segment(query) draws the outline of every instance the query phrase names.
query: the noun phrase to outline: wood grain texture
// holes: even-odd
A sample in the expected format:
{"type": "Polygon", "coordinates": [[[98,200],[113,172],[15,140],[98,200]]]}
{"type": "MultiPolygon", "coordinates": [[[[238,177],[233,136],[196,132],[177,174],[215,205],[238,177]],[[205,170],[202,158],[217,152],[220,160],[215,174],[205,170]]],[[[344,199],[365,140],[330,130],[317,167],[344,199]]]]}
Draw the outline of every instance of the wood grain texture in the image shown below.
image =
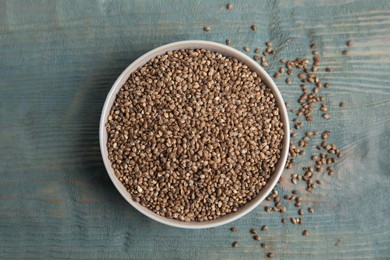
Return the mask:
{"type": "MultiPolygon", "coordinates": [[[[262,234],[262,240],[268,242],[277,259],[377,259],[390,257],[389,187],[390,183],[390,1],[375,1],[313,1],[304,0],[288,1],[233,1],[234,9],[227,12],[224,1],[109,1],[28,1],[0,0],[0,259],[27,258],[63,258],[86,259],[103,258],[120,259],[255,259],[265,257],[266,252],[253,240],[248,232],[250,228],[266,224],[271,228],[262,234]],[[334,73],[319,72],[323,81],[329,81],[332,87],[324,90],[332,117],[329,121],[319,120],[305,125],[303,130],[332,130],[331,141],[342,148],[345,155],[336,167],[338,173],[331,178],[323,177],[324,184],[312,194],[303,196],[305,205],[314,205],[317,214],[305,216],[303,225],[281,225],[279,213],[265,213],[261,207],[234,223],[240,230],[236,233],[230,233],[227,226],[205,230],[190,231],[168,227],[150,220],[135,211],[117,192],[106,174],[100,155],[98,144],[98,122],[104,99],[116,78],[126,66],[145,52],[160,45],[178,40],[199,39],[224,42],[226,38],[232,39],[232,46],[242,50],[243,46],[264,48],[264,42],[272,38],[277,54],[268,71],[275,72],[278,58],[294,58],[310,54],[309,43],[315,41],[323,58],[320,67],[332,66],[334,73]],[[348,38],[354,43],[348,56],[340,55],[348,38]],[[235,240],[240,240],[240,247],[234,250],[230,245],[235,240]],[[300,236],[305,227],[311,232],[309,237],[300,236]],[[252,23],[257,23],[257,32],[252,32],[249,28],[252,23]],[[344,109],[337,108],[340,101],[348,103],[344,109]],[[208,34],[201,30],[206,25],[212,28],[208,34]]],[[[300,88],[288,86],[281,79],[276,81],[286,101],[295,107],[300,88]]],[[[278,189],[282,195],[293,187],[286,181],[278,189]]],[[[289,204],[286,217],[296,214],[294,206],[289,204]]],[[[299,161],[294,171],[307,164],[307,158],[299,161]]]]}

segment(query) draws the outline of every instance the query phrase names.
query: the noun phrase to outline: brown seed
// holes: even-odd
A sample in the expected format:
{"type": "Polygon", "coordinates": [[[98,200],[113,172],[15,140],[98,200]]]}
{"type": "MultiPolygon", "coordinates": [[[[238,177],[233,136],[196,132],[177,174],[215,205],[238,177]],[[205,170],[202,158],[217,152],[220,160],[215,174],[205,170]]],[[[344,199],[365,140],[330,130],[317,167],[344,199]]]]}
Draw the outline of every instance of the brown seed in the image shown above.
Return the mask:
{"type": "Polygon", "coordinates": [[[277,79],[281,76],[280,75],[277,71],[274,75],[274,78],[277,79]]]}
{"type": "Polygon", "coordinates": [[[308,236],[308,231],[306,230],[304,230],[302,234],[304,236],[308,236]]]}
{"type": "Polygon", "coordinates": [[[310,46],[310,48],[314,49],[318,47],[317,46],[315,43],[312,43],[310,46]]]}
{"type": "Polygon", "coordinates": [[[250,233],[255,234],[257,233],[256,229],[254,228],[253,227],[250,231],[250,233]]]}
{"type": "Polygon", "coordinates": [[[203,30],[206,32],[208,32],[212,29],[208,26],[204,26],[206,27],[203,27],[203,30]]]}
{"type": "Polygon", "coordinates": [[[270,258],[271,258],[275,255],[271,252],[269,252],[268,254],[267,252],[267,257],[270,258]]]}
{"type": "Polygon", "coordinates": [[[261,247],[265,249],[266,248],[269,246],[265,243],[261,243],[261,247]]]}
{"type": "Polygon", "coordinates": [[[290,78],[287,78],[286,81],[287,84],[291,84],[292,82],[290,78]]]}
{"type": "Polygon", "coordinates": [[[251,30],[254,31],[256,31],[256,24],[252,24],[251,26],[251,30]]]}
{"type": "Polygon", "coordinates": [[[258,55],[254,55],[254,59],[255,61],[259,61],[260,60],[260,56],[258,55]]]}
{"type": "Polygon", "coordinates": [[[314,213],[315,212],[314,208],[310,207],[308,209],[309,214],[310,213],[314,213]]]}
{"type": "Polygon", "coordinates": [[[266,44],[266,46],[271,47],[272,47],[273,44],[272,41],[267,41],[266,44]]]}
{"type": "Polygon", "coordinates": [[[343,50],[342,53],[342,55],[348,55],[349,53],[349,51],[347,50],[343,50]]]}
{"type": "Polygon", "coordinates": [[[334,70],[332,68],[328,67],[325,68],[326,72],[332,72],[334,70]]]}
{"type": "Polygon", "coordinates": [[[263,61],[262,64],[263,67],[268,67],[270,65],[265,61],[263,61]]]}
{"type": "Polygon", "coordinates": [[[267,225],[263,225],[261,229],[263,230],[261,231],[265,231],[268,230],[268,226],[267,225]]]}
{"type": "Polygon", "coordinates": [[[317,51],[313,50],[312,53],[314,55],[318,55],[320,53],[317,51]]]}
{"type": "Polygon", "coordinates": [[[351,40],[348,40],[346,44],[347,44],[348,47],[351,47],[353,44],[351,40]]]}
{"type": "Polygon", "coordinates": [[[325,88],[329,88],[329,83],[327,81],[324,85],[325,88]]]}
{"type": "Polygon", "coordinates": [[[237,248],[239,245],[240,244],[236,241],[232,243],[232,247],[237,248]]]}
{"type": "Polygon", "coordinates": [[[286,63],[286,61],[287,60],[283,59],[278,60],[281,62],[279,63],[286,63]]]}
{"type": "Polygon", "coordinates": [[[322,118],[329,119],[331,117],[330,114],[324,113],[326,114],[321,115],[324,117],[322,118]]]}
{"type": "Polygon", "coordinates": [[[243,47],[243,49],[245,52],[249,52],[251,50],[247,47],[243,47]]]}
{"type": "Polygon", "coordinates": [[[286,223],[286,219],[284,218],[282,218],[281,221],[284,225],[286,223]]]}
{"type": "Polygon", "coordinates": [[[260,48],[256,48],[254,51],[255,53],[259,53],[260,52],[260,48]]]}
{"type": "Polygon", "coordinates": [[[346,103],[344,102],[340,102],[339,105],[339,107],[345,107],[346,103]]]}
{"type": "Polygon", "coordinates": [[[323,134],[321,136],[321,137],[323,140],[327,139],[330,132],[331,131],[327,131],[323,132],[323,134]]]}
{"type": "Polygon", "coordinates": [[[298,214],[302,216],[303,214],[304,216],[304,212],[303,209],[300,209],[298,212],[298,214]]]}
{"type": "Polygon", "coordinates": [[[239,229],[236,227],[232,227],[230,228],[231,232],[235,232],[239,229]]]}
{"type": "Polygon", "coordinates": [[[261,237],[257,235],[256,235],[252,237],[254,238],[253,239],[257,241],[261,240],[261,237]]]}
{"type": "Polygon", "coordinates": [[[231,40],[230,39],[226,39],[225,43],[227,44],[225,45],[231,45],[231,40]]]}
{"type": "Polygon", "coordinates": [[[228,10],[232,10],[233,8],[233,4],[232,3],[228,3],[226,6],[226,7],[228,10]]]}

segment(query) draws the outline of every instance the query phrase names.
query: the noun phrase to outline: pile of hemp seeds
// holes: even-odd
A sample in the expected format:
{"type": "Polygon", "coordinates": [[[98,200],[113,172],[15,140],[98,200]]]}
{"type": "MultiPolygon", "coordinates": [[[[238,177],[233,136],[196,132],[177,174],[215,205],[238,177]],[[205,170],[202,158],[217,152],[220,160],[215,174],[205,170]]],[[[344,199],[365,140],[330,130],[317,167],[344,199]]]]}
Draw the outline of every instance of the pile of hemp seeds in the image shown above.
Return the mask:
{"type": "MultiPolygon", "coordinates": [[[[328,142],[328,138],[331,134],[330,130],[320,131],[315,130],[304,133],[298,130],[304,126],[305,122],[310,122],[314,121],[315,111],[319,110],[322,118],[319,120],[328,120],[332,117],[328,112],[328,106],[326,103],[325,97],[321,95],[321,89],[326,88],[330,88],[330,82],[322,82],[316,72],[323,71],[329,73],[333,73],[333,68],[329,67],[321,68],[321,58],[316,43],[312,42],[309,47],[311,54],[311,58],[301,57],[291,60],[281,58],[277,61],[279,69],[272,74],[276,80],[284,76],[286,85],[292,85],[294,74],[300,81],[299,87],[302,93],[297,101],[299,107],[289,108],[287,101],[285,104],[291,114],[292,122],[289,123],[295,130],[291,129],[291,137],[289,155],[285,168],[296,172],[290,174],[290,180],[293,185],[297,185],[301,182],[305,183],[305,194],[297,189],[290,189],[287,187],[283,187],[282,180],[286,177],[282,176],[277,186],[265,200],[274,205],[264,207],[264,212],[277,212],[282,213],[281,223],[284,224],[290,223],[294,225],[299,225],[303,224],[303,217],[306,213],[311,214],[315,213],[315,209],[311,206],[305,206],[303,203],[303,195],[310,196],[311,193],[323,183],[319,176],[331,176],[335,174],[334,166],[342,155],[341,150],[334,144],[328,142]],[[306,155],[306,151],[310,152],[313,148],[317,151],[311,155],[310,166],[299,169],[293,168],[294,163],[298,157],[306,155]],[[296,208],[296,214],[288,218],[284,217],[288,213],[286,207],[288,203],[293,203],[296,208]],[[282,197],[278,192],[278,188],[282,189],[286,195],[282,197]]],[[[272,41],[266,41],[263,48],[258,47],[253,50],[254,56],[252,58],[265,68],[269,67],[270,57],[278,53],[274,50],[272,41]]],[[[261,242],[260,247],[266,250],[266,257],[272,258],[275,252],[269,251],[269,245],[265,242],[261,242]]],[[[247,231],[257,242],[262,239],[255,227],[247,231]]],[[[349,55],[349,51],[353,44],[351,40],[347,40],[342,55],[349,55]]],[[[251,24],[248,29],[256,33],[256,24],[251,24]]],[[[302,236],[309,236],[310,232],[306,229],[302,229],[302,236]]],[[[239,241],[233,241],[232,248],[239,248],[239,241]]],[[[233,10],[233,4],[230,3],[225,6],[228,11],[233,10]]],[[[340,110],[347,105],[342,100],[339,104],[340,110]]],[[[263,232],[268,230],[268,226],[264,225],[259,229],[263,232]]],[[[229,232],[238,232],[238,227],[231,227],[229,232]]],[[[232,45],[232,40],[226,38],[225,45],[232,45]]],[[[245,45],[242,49],[248,53],[252,51],[245,45]]],[[[205,31],[209,32],[211,29],[208,25],[205,31]]]]}
{"type": "Polygon", "coordinates": [[[107,146],[109,159],[115,174],[131,195],[133,200],[161,216],[187,222],[213,220],[235,211],[257,196],[275,171],[281,155],[284,132],[278,105],[271,89],[263,83],[261,78],[246,65],[234,58],[203,49],[182,49],[168,52],[151,60],[131,74],[129,78],[119,91],[110,112],[106,126],[108,137],[107,146]]]}

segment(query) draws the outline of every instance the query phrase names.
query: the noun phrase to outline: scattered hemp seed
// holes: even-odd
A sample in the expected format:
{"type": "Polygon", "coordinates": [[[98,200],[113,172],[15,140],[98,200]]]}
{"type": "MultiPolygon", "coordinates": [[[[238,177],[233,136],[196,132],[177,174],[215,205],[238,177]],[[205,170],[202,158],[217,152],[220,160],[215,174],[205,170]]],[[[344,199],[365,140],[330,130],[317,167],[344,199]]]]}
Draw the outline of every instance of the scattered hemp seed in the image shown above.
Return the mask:
{"type": "Polygon", "coordinates": [[[263,231],[264,231],[268,230],[268,226],[267,225],[263,225],[261,229],[263,231]]]}
{"type": "Polygon", "coordinates": [[[267,252],[267,257],[270,258],[271,258],[275,255],[271,252],[269,252],[268,254],[267,252]]]}
{"type": "Polygon", "coordinates": [[[267,41],[266,44],[266,46],[271,47],[272,47],[273,43],[272,41],[267,41]]]}
{"type": "Polygon", "coordinates": [[[302,234],[304,236],[308,236],[308,231],[306,230],[304,230],[302,234]]]}
{"type": "Polygon", "coordinates": [[[349,51],[347,50],[343,50],[342,53],[342,55],[348,55],[349,53],[349,51]]]}
{"type": "Polygon", "coordinates": [[[278,72],[277,71],[274,75],[275,80],[276,79],[280,78],[280,73],[278,72]]]}
{"type": "Polygon", "coordinates": [[[245,52],[249,52],[251,50],[247,47],[243,47],[243,49],[245,52]]]}
{"type": "Polygon", "coordinates": [[[346,43],[348,47],[351,47],[353,44],[351,40],[348,40],[346,43]]]}
{"type": "Polygon", "coordinates": [[[232,243],[232,247],[235,248],[237,248],[239,245],[240,244],[236,241],[232,243]]]}
{"type": "Polygon", "coordinates": [[[329,119],[331,117],[330,114],[324,113],[326,114],[321,115],[324,117],[322,118],[329,119]]]}
{"type": "Polygon", "coordinates": [[[298,222],[298,218],[292,217],[290,219],[292,223],[293,224],[297,224],[298,222]]]}
{"type": "Polygon", "coordinates": [[[228,3],[226,6],[226,7],[228,10],[232,10],[233,8],[233,4],[232,3],[228,3]]]}
{"type": "Polygon", "coordinates": [[[324,85],[325,88],[329,88],[329,83],[327,81],[324,85]]]}
{"type": "Polygon", "coordinates": [[[265,243],[261,243],[261,245],[260,246],[264,249],[268,248],[268,245],[265,243]]]}
{"type": "Polygon", "coordinates": [[[251,30],[255,32],[256,30],[256,24],[252,24],[250,28],[251,28],[251,30]]]}
{"type": "Polygon", "coordinates": [[[258,55],[254,55],[253,59],[256,61],[258,61],[262,58],[258,55]]]}
{"type": "Polygon", "coordinates": [[[328,67],[325,68],[326,72],[332,72],[334,70],[332,68],[328,67]]]}
{"type": "Polygon", "coordinates": [[[253,236],[253,239],[257,241],[260,241],[261,239],[261,237],[257,235],[253,236]]]}
{"type": "Polygon", "coordinates": [[[311,49],[313,49],[317,48],[317,45],[314,43],[313,42],[310,46],[311,49]]]}
{"type": "Polygon", "coordinates": [[[314,208],[310,207],[308,209],[309,214],[310,213],[314,213],[315,212],[314,208]]]}
{"type": "Polygon", "coordinates": [[[230,39],[226,39],[225,43],[227,44],[225,45],[231,45],[231,40],[230,39]]]}
{"type": "Polygon", "coordinates": [[[291,84],[292,82],[290,78],[287,78],[286,81],[287,84],[291,84]]]}
{"type": "Polygon", "coordinates": [[[204,26],[206,27],[203,27],[203,30],[206,32],[208,32],[212,29],[208,26],[204,26]]]}
{"type": "Polygon", "coordinates": [[[231,227],[230,230],[231,232],[235,232],[239,229],[236,227],[231,227]]]}
{"type": "Polygon", "coordinates": [[[260,48],[255,48],[254,52],[256,53],[260,53],[260,48]]]}
{"type": "Polygon", "coordinates": [[[251,234],[256,234],[257,232],[255,228],[252,228],[250,231],[251,234]]]}
{"type": "Polygon", "coordinates": [[[344,102],[340,102],[339,105],[339,107],[345,107],[346,105],[346,103],[344,102]]]}
{"type": "Polygon", "coordinates": [[[330,131],[324,131],[321,136],[321,139],[325,140],[326,139],[327,139],[330,133],[330,131]]]}

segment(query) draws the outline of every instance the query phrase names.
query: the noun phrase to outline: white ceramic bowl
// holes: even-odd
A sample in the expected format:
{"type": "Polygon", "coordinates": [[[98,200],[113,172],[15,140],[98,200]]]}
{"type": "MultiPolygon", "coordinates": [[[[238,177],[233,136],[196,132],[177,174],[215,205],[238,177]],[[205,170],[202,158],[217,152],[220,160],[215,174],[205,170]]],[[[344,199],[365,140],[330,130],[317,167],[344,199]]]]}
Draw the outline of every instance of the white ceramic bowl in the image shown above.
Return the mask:
{"type": "Polygon", "coordinates": [[[248,213],[260,204],[267,196],[276,184],[282,173],[286,162],[289,148],[290,135],[288,115],[284,103],[284,101],[276,85],[272,79],[262,67],[248,56],[228,46],[214,42],[206,41],[190,40],[192,41],[182,41],[164,45],[148,52],[136,60],[125,69],[115,82],[107,96],[101,116],[99,134],[100,147],[103,160],[108,174],[115,186],[123,197],[134,207],[139,211],[148,217],[161,223],[176,227],[192,229],[197,229],[214,227],[229,223],[243,216],[248,213]],[[212,51],[218,52],[226,56],[234,57],[248,66],[259,75],[268,87],[271,88],[280,110],[281,119],[284,125],[284,130],[285,134],[281,153],[281,157],[274,173],[268,180],[266,186],[263,187],[257,197],[243,206],[236,212],[228,214],[215,220],[199,222],[186,222],[163,217],[142,206],[138,203],[133,201],[130,194],[116,176],[111,166],[106,145],[107,141],[107,133],[105,126],[109,114],[117,93],[127,80],[132,72],[157,56],[173,50],[182,49],[194,49],[201,48],[212,51]]]}

